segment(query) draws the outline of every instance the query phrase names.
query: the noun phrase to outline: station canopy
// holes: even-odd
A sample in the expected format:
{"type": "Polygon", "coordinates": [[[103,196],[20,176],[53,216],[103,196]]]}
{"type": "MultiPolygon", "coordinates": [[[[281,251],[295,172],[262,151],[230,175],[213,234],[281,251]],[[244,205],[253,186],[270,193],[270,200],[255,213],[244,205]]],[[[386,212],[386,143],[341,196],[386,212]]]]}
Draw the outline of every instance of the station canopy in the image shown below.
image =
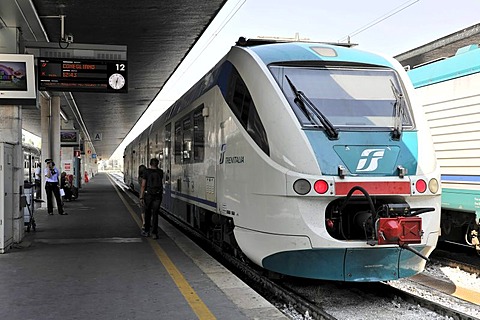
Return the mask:
{"type": "MultiPolygon", "coordinates": [[[[101,93],[79,92],[50,92],[61,97],[61,108],[69,120],[74,122],[76,129],[82,129],[78,119],[80,115],[91,138],[96,133],[101,133],[101,141],[92,141],[96,153],[98,158],[108,159],[117,148],[192,48],[227,0],[198,1],[194,0],[164,0],[160,1],[142,0],[128,1],[106,0],[77,0],[73,1],[57,0],[0,0],[0,27],[19,31],[23,40],[31,45],[32,42],[59,44],[65,46],[65,43],[60,43],[62,32],[60,16],[64,16],[64,40],[67,35],[72,35],[73,43],[126,46],[128,66],[128,93],[101,93]],[[75,104],[68,100],[73,97],[75,104]]],[[[23,128],[41,137],[40,118],[40,111],[37,106],[29,106],[22,109],[23,128]]]]}

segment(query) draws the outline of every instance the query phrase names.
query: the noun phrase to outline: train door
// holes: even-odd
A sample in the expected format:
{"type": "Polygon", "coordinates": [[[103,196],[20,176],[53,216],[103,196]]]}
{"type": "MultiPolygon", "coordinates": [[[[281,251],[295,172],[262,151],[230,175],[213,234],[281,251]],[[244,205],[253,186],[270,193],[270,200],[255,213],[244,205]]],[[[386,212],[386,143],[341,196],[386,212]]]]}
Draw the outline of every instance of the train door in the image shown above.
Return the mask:
{"type": "Polygon", "coordinates": [[[218,115],[222,120],[218,128],[219,135],[217,136],[218,140],[216,144],[217,149],[216,152],[216,161],[217,165],[216,180],[215,182],[216,186],[215,190],[216,194],[217,208],[217,213],[222,214],[226,212],[225,189],[227,187],[225,184],[226,171],[225,164],[225,154],[227,146],[226,142],[225,125],[228,119],[226,121],[222,112],[218,115]]]}
{"type": "Polygon", "coordinates": [[[14,173],[13,160],[13,146],[5,143],[0,143],[0,168],[3,170],[0,170],[0,242],[0,253],[5,253],[13,243],[13,214],[14,210],[13,201],[13,177],[14,173]]]}
{"type": "Polygon", "coordinates": [[[172,159],[171,140],[171,123],[168,123],[165,128],[165,139],[164,166],[163,171],[164,169],[165,184],[164,193],[164,197],[162,203],[162,205],[167,211],[172,212],[171,184],[171,163],[172,159]]]}

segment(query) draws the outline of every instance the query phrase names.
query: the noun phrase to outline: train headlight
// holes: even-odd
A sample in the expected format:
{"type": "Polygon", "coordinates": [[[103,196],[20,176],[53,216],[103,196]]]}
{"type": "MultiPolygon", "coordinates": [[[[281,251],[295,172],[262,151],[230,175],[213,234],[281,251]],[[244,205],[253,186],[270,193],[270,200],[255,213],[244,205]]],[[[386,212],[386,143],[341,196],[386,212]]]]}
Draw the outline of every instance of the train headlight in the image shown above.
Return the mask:
{"type": "Polygon", "coordinates": [[[439,188],[439,184],[437,179],[434,178],[430,180],[428,184],[428,189],[429,187],[430,192],[434,194],[438,192],[439,188]]]}
{"type": "Polygon", "coordinates": [[[420,193],[424,193],[426,191],[427,185],[425,181],[426,180],[420,179],[416,181],[415,185],[416,191],[420,193]]]}
{"type": "Polygon", "coordinates": [[[294,182],[293,187],[294,190],[297,194],[304,195],[309,193],[311,189],[311,185],[310,182],[304,179],[299,179],[294,182]]]}
{"type": "Polygon", "coordinates": [[[321,194],[325,194],[328,191],[329,187],[328,183],[326,181],[322,180],[317,180],[314,185],[314,189],[317,193],[321,194]]]}

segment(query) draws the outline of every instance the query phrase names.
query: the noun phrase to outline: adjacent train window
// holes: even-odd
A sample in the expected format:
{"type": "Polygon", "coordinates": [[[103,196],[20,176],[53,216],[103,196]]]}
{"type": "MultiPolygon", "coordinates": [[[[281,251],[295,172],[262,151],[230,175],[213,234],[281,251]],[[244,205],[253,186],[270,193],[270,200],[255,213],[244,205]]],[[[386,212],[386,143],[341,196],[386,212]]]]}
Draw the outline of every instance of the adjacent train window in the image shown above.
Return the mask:
{"type": "Polygon", "coordinates": [[[203,162],[204,158],[204,139],[205,131],[204,118],[202,114],[203,107],[203,103],[201,106],[197,107],[194,111],[175,123],[175,163],[179,164],[181,163],[185,164],[197,162],[203,162]]]}
{"type": "Polygon", "coordinates": [[[257,111],[251,95],[245,83],[242,79],[237,70],[233,68],[228,88],[227,97],[227,102],[233,112],[247,132],[260,148],[269,156],[269,147],[266,133],[257,111]]]}

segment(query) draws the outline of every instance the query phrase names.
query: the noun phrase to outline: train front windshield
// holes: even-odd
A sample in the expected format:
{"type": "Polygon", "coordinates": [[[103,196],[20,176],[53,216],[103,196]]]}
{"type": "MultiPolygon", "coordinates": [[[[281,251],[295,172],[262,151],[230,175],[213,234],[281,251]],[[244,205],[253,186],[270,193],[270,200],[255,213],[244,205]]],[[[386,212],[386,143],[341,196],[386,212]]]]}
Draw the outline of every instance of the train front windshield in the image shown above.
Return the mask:
{"type": "Polygon", "coordinates": [[[395,126],[395,117],[400,117],[402,121],[402,126],[407,128],[413,126],[408,106],[408,102],[399,83],[396,73],[388,69],[355,68],[297,67],[272,65],[269,68],[279,84],[303,127],[316,127],[318,123],[314,121],[313,117],[295,101],[296,95],[287,79],[293,84],[298,92],[302,92],[325,117],[331,122],[334,127],[343,129],[356,128],[374,129],[382,128],[389,129],[395,126]],[[400,113],[396,112],[396,104],[400,105],[400,113]]]}

